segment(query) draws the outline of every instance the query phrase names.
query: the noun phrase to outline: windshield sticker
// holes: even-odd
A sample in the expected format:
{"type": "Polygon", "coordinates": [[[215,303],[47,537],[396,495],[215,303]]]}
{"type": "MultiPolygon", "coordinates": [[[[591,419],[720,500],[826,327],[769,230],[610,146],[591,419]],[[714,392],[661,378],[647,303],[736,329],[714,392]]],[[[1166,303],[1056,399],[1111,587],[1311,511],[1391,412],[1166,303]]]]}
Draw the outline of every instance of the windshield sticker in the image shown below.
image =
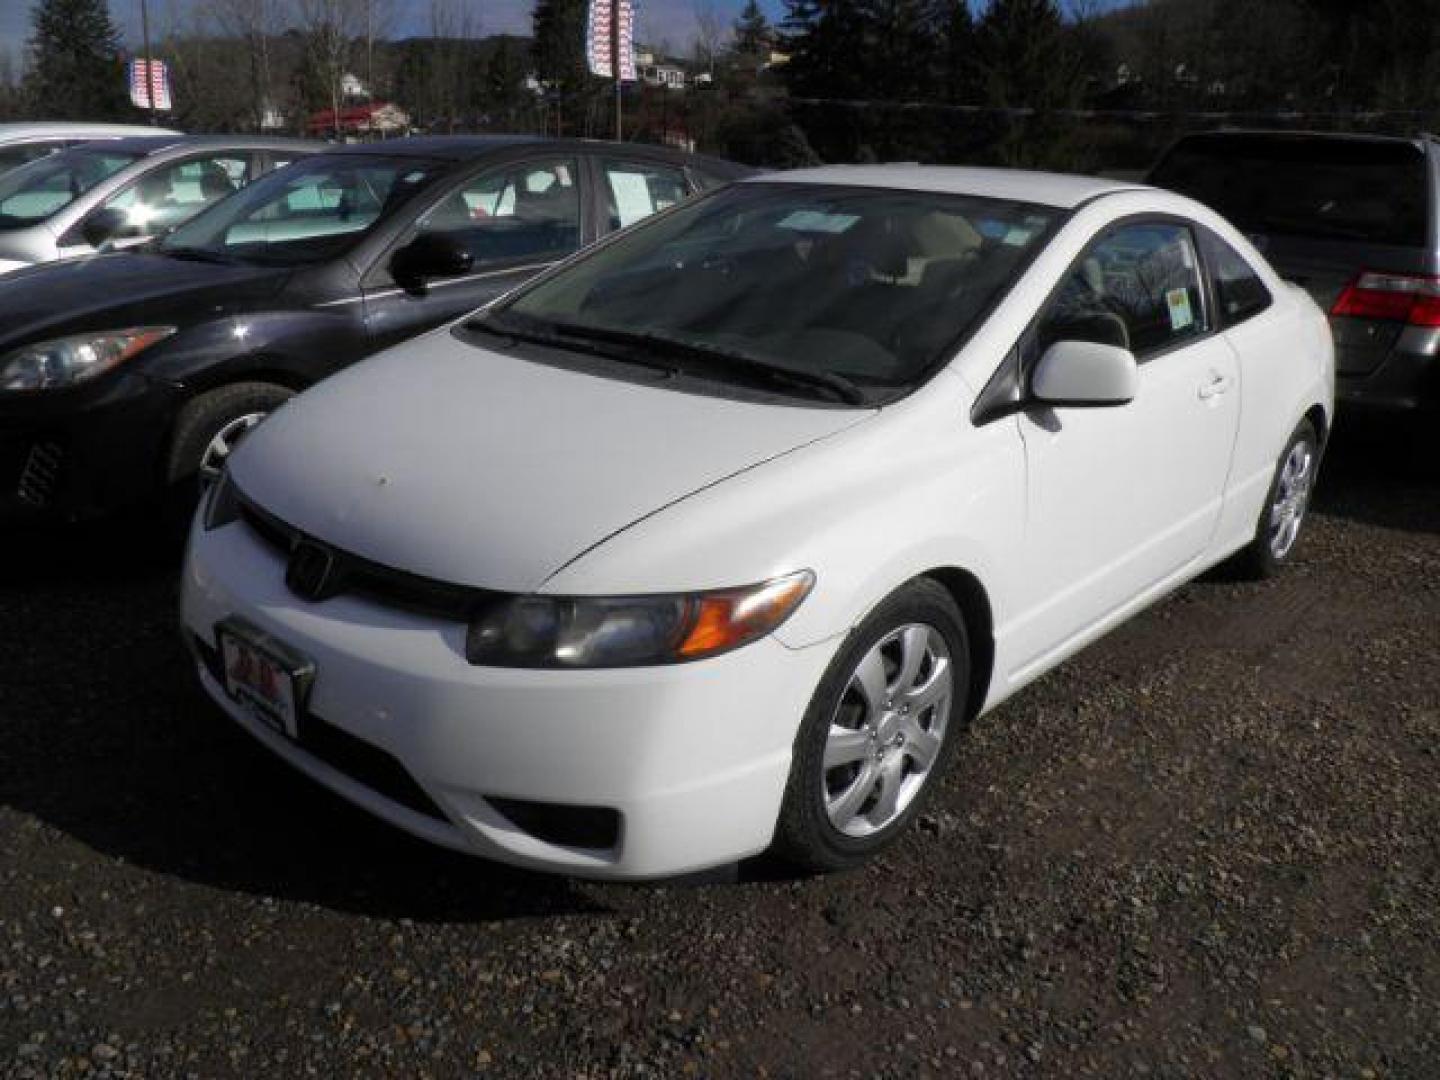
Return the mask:
{"type": "Polygon", "coordinates": [[[402,178],[402,182],[406,184],[412,184],[417,183],[424,178],[425,174],[423,171],[414,171],[407,174],[402,178]]]}
{"type": "Polygon", "coordinates": [[[1184,288],[1175,288],[1166,293],[1166,297],[1172,330],[1179,331],[1186,329],[1193,325],[1194,321],[1188,290],[1184,288]]]}
{"type": "Polygon", "coordinates": [[[1030,230],[1019,227],[1011,227],[1001,239],[1001,243],[1007,246],[1022,247],[1028,244],[1033,234],[1030,230]]]}
{"type": "Polygon", "coordinates": [[[777,223],[777,227],[800,231],[839,234],[846,231],[859,221],[859,216],[811,210],[799,210],[792,213],[777,223]]]}

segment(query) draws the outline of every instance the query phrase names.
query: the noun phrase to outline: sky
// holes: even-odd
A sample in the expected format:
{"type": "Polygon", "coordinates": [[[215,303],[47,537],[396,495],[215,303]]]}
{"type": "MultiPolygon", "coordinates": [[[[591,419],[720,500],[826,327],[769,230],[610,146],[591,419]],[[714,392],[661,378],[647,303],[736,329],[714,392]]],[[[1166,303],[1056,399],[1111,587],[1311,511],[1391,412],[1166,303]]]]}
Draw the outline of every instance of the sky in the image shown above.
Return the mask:
{"type": "MultiPolygon", "coordinates": [[[[733,22],[745,0],[638,0],[641,41],[652,44],[666,43],[682,53],[694,36],[696,7],[712,7],[726,23],[733,22]]],[[[481,33],[529,33],[532,0],[472,0],[482,19],[481,33]]],[[[19,51],[28,37],[31,0],[0,0],[0,49],[19,51]]],[[[426,34],[429,6],[426,0],[393,0],[398,17],[395,37],[417,36],[426,34]]],[[[137,47],[141,39],[140,0],[109,0],[111,13],[131,47],[137,47]]],[[[202,0],[148,0],[152,29],[186,19],[202,0]]],[[[761,0],[761,6],[774,21],[782,15],[782,0],[761,0]]],[[[1102,0],[1103,7],[1118,6],[1126,0],[1102,0]]],[[[971,0],[972,7],[983,7],[983,0],[971,0]]]]}

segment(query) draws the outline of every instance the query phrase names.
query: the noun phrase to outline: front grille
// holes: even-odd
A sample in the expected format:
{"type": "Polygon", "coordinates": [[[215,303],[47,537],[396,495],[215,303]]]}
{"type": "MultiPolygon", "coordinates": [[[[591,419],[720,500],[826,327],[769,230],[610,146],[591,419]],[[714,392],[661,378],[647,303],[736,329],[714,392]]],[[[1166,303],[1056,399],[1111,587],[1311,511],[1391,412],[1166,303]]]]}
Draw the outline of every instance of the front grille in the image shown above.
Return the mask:
{"type": "MultiPolygon", "coordinates": [[[[396,758],[378,747],[326,721],[309,710],[303,710],[298,718],[298,744],[314,757],[385,798],[438,821],[448,821],[444,814],[396,758]]],[[[210,674],[223,690],[225,683],[222,659],[217,649],[197,635],[194,639],[196,650],[210,674]]]]}
{"type": "Polygon", "coordinates": [[[60,446],[52,442],[43,442],[32,445],[20,472],[16,493],[20,500],[35,507],[44,507],[51,501],[59,480],[64,459],[64,452],[60,446]]]}
{"type": "Polygon", "coordinates": [[[328,595],[351,594],[363,595],[385,605],[453,621],[468,622],[479,609],[499,599],[499,593],[445,582],[389,567],[335,547],[296,528],[255,504],[236,488],[241,520],[265,543],[289,558],[302,543],[318,547],[331,554],[333,583],[328,595]]]}

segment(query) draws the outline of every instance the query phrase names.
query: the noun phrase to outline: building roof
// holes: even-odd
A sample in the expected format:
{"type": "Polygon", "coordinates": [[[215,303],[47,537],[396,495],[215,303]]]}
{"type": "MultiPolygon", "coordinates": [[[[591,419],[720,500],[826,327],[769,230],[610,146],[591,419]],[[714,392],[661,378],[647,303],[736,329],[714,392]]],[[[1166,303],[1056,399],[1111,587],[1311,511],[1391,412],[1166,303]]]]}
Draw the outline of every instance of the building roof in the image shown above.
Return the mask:
{"type": "Polygon", "coordinates": [[[373,101],[368,103],[346,106],[338,110],[325,109],[312,114],[307,120],[307,128],[314,129],[328,127],[337,123],[341,125],[370,123],[379,114],[386,111],[393,111],[403,116],[405,112],[392,102],[373,101]]]}
{"type": "Polygon", "coordinates": [[[789,182],[882,188],[968,195],[1009,200],[1066,209],[1071,209],[1097,196],[1117,191],[1135,190],[1139,185],[1092,177],[1009,169],[908,164],[832,166],[766,174],[746,182],[789,182]]]}

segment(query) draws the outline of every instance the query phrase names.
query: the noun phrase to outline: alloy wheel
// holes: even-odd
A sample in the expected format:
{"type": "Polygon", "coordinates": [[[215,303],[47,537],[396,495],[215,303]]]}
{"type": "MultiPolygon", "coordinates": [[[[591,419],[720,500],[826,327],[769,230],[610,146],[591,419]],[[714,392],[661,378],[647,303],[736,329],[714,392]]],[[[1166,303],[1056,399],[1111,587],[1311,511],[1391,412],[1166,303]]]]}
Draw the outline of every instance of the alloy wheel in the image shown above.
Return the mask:
{"type": "Polygon", "coordinates": [[[918,796],[938,760],[952,708],[954,669],[944,636],[933,626],[913,622],[890,632],[866,652],[851,675],[831,720],[825,744],[821,783],[825,809],[832,827],[850,837],[865,837],[881,831],[901,817],[918,796]]]}
{"type": "Polygon", "coordinates": [[[1271,556],[1278,561],[1283,560],[1291,551],[1298,537],[1312,491],[1315,472],[1315,448],[1306,438],[1300,438],[1293,444],[1282,466],[1269,516],[1271,556]]]}
{"type": "Polygon", "coordinates": [[[198,473],[198,477],[202,485],[213,483],[218,479],[229,456],[244,437],[267,416],[267,412],[252,412],[237,417],[224,424],[207,445],[201,457],[198,473]]]}

